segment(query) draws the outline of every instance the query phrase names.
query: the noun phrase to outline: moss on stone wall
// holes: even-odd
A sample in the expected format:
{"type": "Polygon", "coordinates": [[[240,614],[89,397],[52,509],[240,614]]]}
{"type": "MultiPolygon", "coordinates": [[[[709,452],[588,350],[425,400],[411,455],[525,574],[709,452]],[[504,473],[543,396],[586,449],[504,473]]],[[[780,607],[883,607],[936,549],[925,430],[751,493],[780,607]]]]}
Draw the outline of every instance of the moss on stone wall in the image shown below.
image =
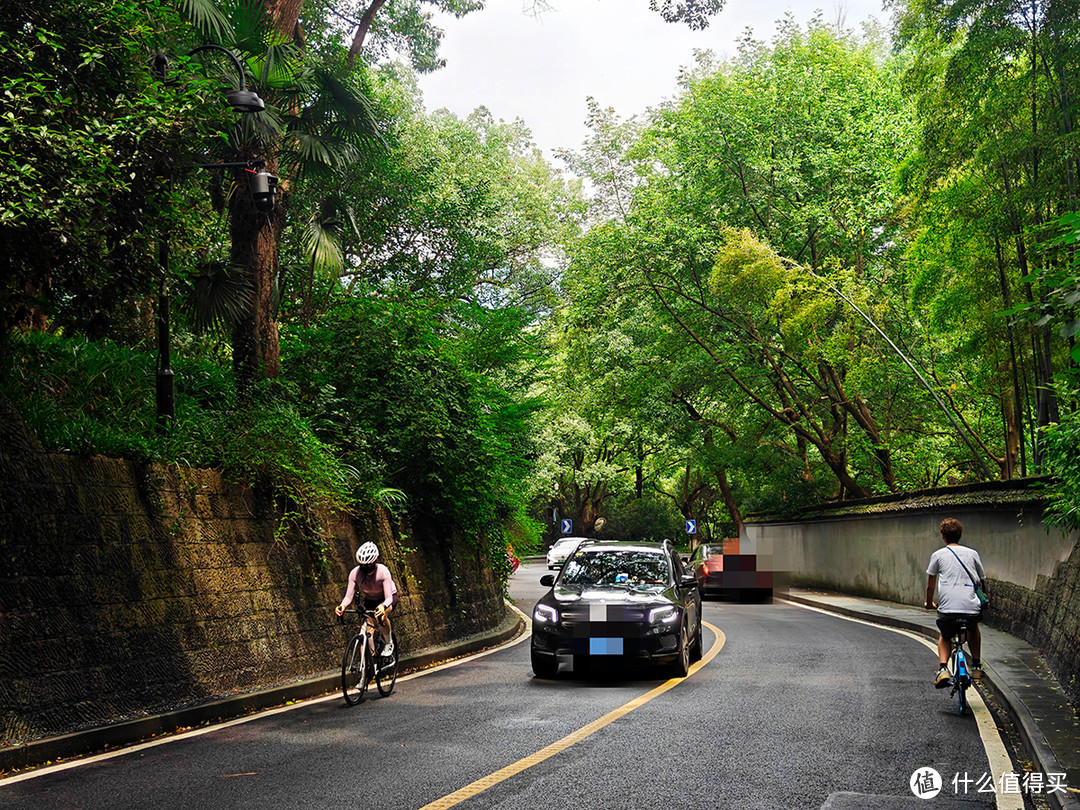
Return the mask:
{"type": "Polygon", "coordinates": [[[1031,589],[1004,582],[990,582],[993,604],[990,621],[993,625],[1027,641],[1039,649],[1073,704],[1080,706],[1080,541],[1069,558],[1057,566],[1052,576],[1039,578],[1035,588],[1031,589]]]}
{"type": "Polygon", "coordinates": [[[506,614],[500,586],[473,545],[419,527],[406,539],[383,511],[352,520],[330,516],[335,531],[329,569],[313,560],[302,537],[275,538],[278,519],[270,494],[228,486],[216,472],[43,452],[8,405],[0,399],[0,737],[8,743],[48,736],[209,700],[218,696],[322,674],[337,668],[345,632],[332,612],[343,592],[357,545],[374,539],[399,586],[401,600],[394,626],[404,648],[415,651],[495,628],[506,614]]]}

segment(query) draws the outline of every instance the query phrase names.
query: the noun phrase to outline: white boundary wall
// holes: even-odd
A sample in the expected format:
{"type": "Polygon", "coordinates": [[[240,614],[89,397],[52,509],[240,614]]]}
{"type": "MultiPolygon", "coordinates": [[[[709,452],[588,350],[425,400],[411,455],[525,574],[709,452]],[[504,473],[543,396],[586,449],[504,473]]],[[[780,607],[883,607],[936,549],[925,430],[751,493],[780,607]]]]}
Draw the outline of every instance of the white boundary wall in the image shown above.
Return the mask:
{"type": "Polygon", "coordinates": [[[800,520],[747,522],[745,550],[759,554],[759,569],[768,568],[770,557],[774,571],[787,573],[792,584],[866,595],[898,602],[921,605],[925,594],[926,568],[931,554],[942,545],[937,526],[946,516],[960,520],[964,527],[962,543],[978,550],[989,578],[1034,590],[1041,577],[1051,577],[1057,564],[1068,559],[1079,536],[1041,522],[1042,506],[1037,500],[1019,500],[1002,504],[1001,491],[996,490],[980,504],[980,493],[965,492],[953,500],[943,490],[930,497],[918,494],[901,499],[881,499],[858,506],[847,504],[816,510],[800,520]]]}

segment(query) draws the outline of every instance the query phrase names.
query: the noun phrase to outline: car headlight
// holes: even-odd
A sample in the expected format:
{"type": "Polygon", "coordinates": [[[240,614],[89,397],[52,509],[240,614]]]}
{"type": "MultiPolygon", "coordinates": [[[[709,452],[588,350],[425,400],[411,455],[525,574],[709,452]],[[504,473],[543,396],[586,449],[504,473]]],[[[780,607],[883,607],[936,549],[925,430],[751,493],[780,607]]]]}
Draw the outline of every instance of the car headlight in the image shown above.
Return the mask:
{"type": "Polygon", "coordinates": [[[535,621],[543,623],[554,623],[558,621],[559,617],[556,609],[547,605],[540,604],[535,607],[533,617],[535,621]]]}
{"type": "Polygon", "coordinates": [[[679,620],[679,613],[676,607],[672,605],[666,605],[650,609],[648,615],[648,619],[651,624],[663,623],[664,624],[673,624],[679,620]]]}

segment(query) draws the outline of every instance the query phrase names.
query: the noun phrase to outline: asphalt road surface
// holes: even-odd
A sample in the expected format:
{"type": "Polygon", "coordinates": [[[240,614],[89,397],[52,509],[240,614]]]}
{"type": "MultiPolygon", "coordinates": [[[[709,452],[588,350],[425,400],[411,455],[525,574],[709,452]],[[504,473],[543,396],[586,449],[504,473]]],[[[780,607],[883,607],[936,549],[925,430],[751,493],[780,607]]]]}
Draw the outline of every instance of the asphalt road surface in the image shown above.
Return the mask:
{"type": "MultiPolygon", "coordinates": [[[[531,674],[528,640],[399,681],[394,694],[347,708],[339,694],[59,770],[45,768],[19,780],[0,780],[0,808],[200,808],[423,808],[427,806],[519,810],[782,808],[996,807],[993,794],[977,793],[977,780],[994,772],[975,719],[957,715],[954,703],[930,685],[936,654],[914,638],[783,603],[744,605],[705,602],[704,662],[688,679],[668,681],[662,672],[621,671],[539,680],[531,674]],[[913,774],[930,767],[951,783],[955,776],[973,780],[959,798],[950,783],[937,799],[923,803],[908,786],[913,774]]],[[[511,583],[511,594],[526,615],[541,592],[542,565],[524,565],[511,583]]]]}

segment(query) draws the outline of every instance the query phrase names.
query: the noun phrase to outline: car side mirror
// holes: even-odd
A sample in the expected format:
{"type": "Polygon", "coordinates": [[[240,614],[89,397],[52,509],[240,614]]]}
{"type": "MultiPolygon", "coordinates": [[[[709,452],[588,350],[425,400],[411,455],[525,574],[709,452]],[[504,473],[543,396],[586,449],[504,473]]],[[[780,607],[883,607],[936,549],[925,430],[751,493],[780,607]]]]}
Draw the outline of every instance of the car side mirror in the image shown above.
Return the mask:
{"type": "Polygon", "coordinates": [[[680,586],[685,587],[692,587],[697,585],[697,580],[695,576],[692,572],[684,572],[680,575],[679,582],[680,586]]]}
{"type": "Polygon", "coordinates": [[[555,581],[555,576],[552,574],[548,574],[541,577],[540,582],[541,586],[549,587],[553,586],[555,581]]]}

